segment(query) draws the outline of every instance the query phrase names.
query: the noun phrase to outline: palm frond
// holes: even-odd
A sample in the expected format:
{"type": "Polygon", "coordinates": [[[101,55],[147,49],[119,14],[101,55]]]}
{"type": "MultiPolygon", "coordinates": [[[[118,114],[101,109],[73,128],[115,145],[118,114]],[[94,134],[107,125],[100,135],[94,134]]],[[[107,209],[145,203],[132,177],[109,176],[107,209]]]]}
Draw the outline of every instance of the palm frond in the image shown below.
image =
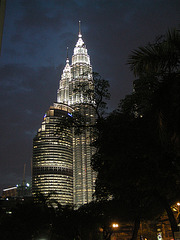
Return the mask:
{"type": "Polygon", "coordinates": [[[132,53],[129,57],[127,62],[130,66],[130,68],[134,73],[135,76],[139,76],[155,73],[157,74],[161,72],[167,73],[179,70],[180,60],[180,35],[179,31],[174,29],[175,30],[168,31],[168,32],[163,39],[157,43],[153,44],[148,44],[148,45],[144,47],[140,47],[136,50],[132,51],[132,53]]]}

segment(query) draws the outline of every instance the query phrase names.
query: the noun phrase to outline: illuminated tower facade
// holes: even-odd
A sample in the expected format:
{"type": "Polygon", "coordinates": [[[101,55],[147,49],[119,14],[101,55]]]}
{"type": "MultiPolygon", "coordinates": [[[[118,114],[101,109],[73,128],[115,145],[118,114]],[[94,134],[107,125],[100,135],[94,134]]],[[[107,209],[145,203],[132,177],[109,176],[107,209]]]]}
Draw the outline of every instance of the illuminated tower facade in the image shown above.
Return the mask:
{"type": "Polygon", "coordinates": [[[55,201],[63,205],[69,204],[73,204],[73,162],[72,129],[64,126],[65,121],[72,117],[72,108],[66,105],[62,104],[54,103],[54,107],[52,105],[45,115],[43,121],[39,130],[33,141],[33,149],[32,172],[32,193],[35,198],[38,194],[42,194],[45,196],[49,196],[49,198],[52,202],[55,207],[55,201]]]}
{"type": "Polygon", "coordinates": [[[96,175],[91,166],[91,158],[95,150],[91,145],[93,138],[92,130],[95,123],[95,117],[94,86],[92,72],[92,67],[90,64],[90,58],[83,40],[79,25],[79,31],[78,40],[75,46],[72,58],[72,63],[70,66],[68,57],[60,79],[59,88],[57,92],[57,101],[47,112],[44,117],[41,127],[38,132],[33,141],[32,179],[32,194],[35,196],[40,193],[59,203],[63,205],[69,204],[73,204],[77,207],[92,201],[92,196],[95,190],[95,183],[96,175]],[[68,119],[72,118],[77,120],[77,116],[82,116],[85,127],[81,134],[76,134],[76,129],[72,127],[67,127],[68,119]]]}
{"type": "Polygon", "coordinates": [[[72,65],[69,64],[69,59],[67,58],[65,67],[62,74],[59,86],[57,93],[57,102],[62,104],[66,104],[72,107],[74,111],[79,113],[84,117],[86,126],[85,130],[81,134],[77,135],[73,130],[73,192],[74,204],[78,207],[81,205],[92,201],[92,195],[95,189],[95,183],[96,175],[91,166],[91,158],[93,154],[95,149],[90,145],[93,140],[92,127],[95,123],[95,113],[93,96],[94,84],[93,85],[92,67],[90,63],[90,58],[88,54],[87,49],[82,38],[81,31],[79,25],[79,31],[78,40],[75,46],[74,51],[72,58],[72,65]]]}

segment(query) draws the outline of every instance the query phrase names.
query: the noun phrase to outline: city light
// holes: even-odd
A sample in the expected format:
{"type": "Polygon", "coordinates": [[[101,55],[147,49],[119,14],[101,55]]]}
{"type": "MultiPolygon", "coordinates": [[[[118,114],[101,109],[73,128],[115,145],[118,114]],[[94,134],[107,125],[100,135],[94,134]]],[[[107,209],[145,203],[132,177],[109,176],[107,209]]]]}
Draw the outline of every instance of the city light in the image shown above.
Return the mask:
{"type": "Polygon", "coordinates": [[[18,188],[16,187],[9,187],[11,188],[3,189],[3,191],[7,191],[12,190],[18,188]]]}
{"type": "Polygon", "coordinates": [[[115,223],[113,223],[112,226],[114,228],[118,228],[119,226],[119,224],[115,223]]]}
{"type": "Polygon", "coordinates": [[[67,114],[71,117],[72,117],[72,114],[70,113],[67,114]]]}

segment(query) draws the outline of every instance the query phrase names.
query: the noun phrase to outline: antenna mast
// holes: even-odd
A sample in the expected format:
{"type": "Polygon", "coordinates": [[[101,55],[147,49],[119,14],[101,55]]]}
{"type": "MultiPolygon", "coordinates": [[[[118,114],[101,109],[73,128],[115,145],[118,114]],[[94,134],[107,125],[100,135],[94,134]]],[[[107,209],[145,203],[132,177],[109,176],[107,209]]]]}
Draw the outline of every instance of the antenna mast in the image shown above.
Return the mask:
{"type": "Polygon", "coordinates": [[[81,21],[79,21],[79,35],[77,36],[82,37],[81,32],[81,21]]]}
{"type": "Polygon", "coordinates": [[[22,186],[23,185],[24,187],[25,183],[25,176],[26,166],[26,162],[24,165],[23,178],[22,186]]]}

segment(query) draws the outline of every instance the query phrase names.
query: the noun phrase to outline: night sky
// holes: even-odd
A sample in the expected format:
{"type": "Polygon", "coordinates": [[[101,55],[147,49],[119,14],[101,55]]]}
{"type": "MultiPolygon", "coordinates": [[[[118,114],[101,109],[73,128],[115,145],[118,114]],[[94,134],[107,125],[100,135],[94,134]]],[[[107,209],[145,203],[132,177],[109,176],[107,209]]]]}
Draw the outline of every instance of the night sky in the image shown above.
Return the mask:
{"type": "Polygon", "coordinates": [[[1,55],[0,58],[0,196],[2,188],[15,185],[22,182],[24,162],[26,165],[26,180],[30,181],[31,177],[31,168],[32,144],[33,138],[41,124],[44,114],[56,99],[56,94],[58,87],[60,78],[66,59],[66,48],[69,47],[69,57],[71,63],[71,58],[74,47],[77,41],[78,31],[78,21],[81,20],[81,26],[83,39],[87,47],[93,69],[110,82],[111,101],[109,103],[109,111],[113,110],[124,96],[132,92],[132,84],[134,77],[126,63],[128,57],[133,49],[154,41],[156,37],[166,33],[168,29],[175,28],[179,28],[180,18],[180,0],[7,0],[5,21],[1,55]]]}

